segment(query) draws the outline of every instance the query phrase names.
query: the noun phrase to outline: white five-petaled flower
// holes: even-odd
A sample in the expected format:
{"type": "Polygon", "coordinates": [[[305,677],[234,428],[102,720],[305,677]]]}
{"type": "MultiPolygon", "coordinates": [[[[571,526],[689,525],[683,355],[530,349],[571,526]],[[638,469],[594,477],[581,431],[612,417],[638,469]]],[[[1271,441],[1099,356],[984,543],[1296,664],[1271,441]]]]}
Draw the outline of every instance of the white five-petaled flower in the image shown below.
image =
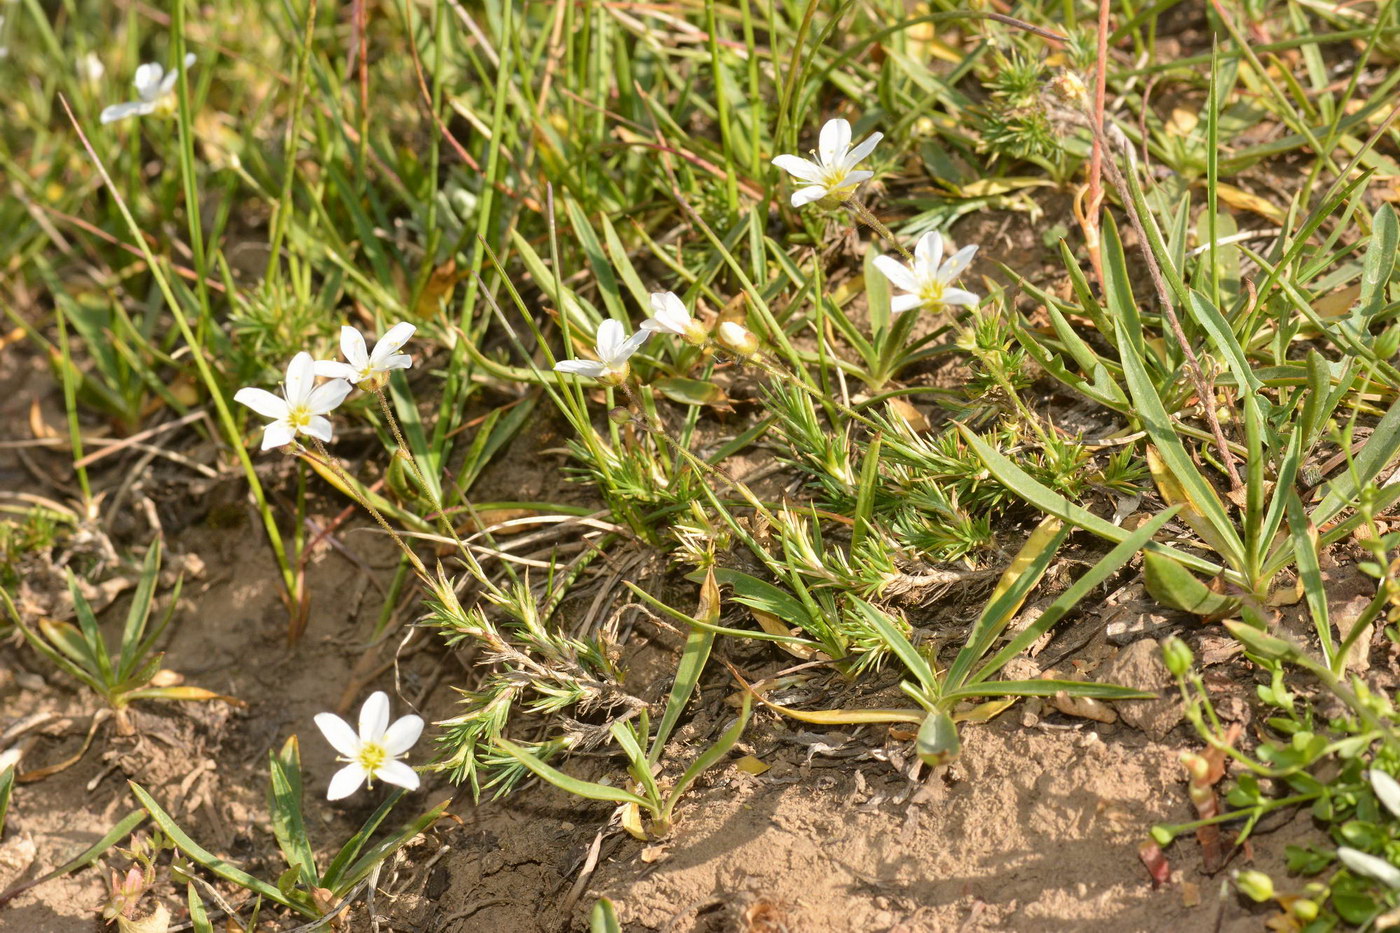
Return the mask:
{"type": "Polygon", "coordinates": [[[283,387],[284,399],[260,388],[244,387],[235,394],[234,399],[272,421],[265,426],[261,447],[263,451],[291,443],[298,432],[328,443],[332,438],[332,423],[324,416],[340,405],[351,390],[351,385],[343,379],[334,379],[318,386],[315,382],[315,364],[309,353],[300,352],[289,362],[283,387]]]}
{"type": "Polygon", "coordinates": [[[694,319],[679,297],[672,292],[655,292],[650,295],[650,302],[652,317],[642,323],[639,328],[644,332],[670,334],[681,337],[691,344],[700,345],[706,341],[707,336],[704,326],[694,319]]]}
{"type": "MultiPolygon", "coordinates": [[[[137,68],[133,82],[140,100],[111,105],[102,110],[99,121],[104,124],[134,116],[147,115],[168,106],[178,77],[178,71],[174,69],[167,73],[159,63],[145,63],[137,68]]],[[[184,60],[184,67],[188,68],[196,61],[194,53],[187,53],[184,60]]]]}
{"type": "Polygon", "coordinates": [[[975,306],[981,299],[974,293],[951,286],[971,262],[977,250],[977,245],[965,246],[944,261],[944,241],[937,231],[924,234],[915,246],[913,264],[906,265],[889,256],[876,257],[874,264],[894,286],[908,294],[894,296],[891,300],[891,311],[895,314],[921,307],[927,307],[937,310],[947,306],[975,306]]]}
{"type": "Polygon", "coordinates": [[[650,335],[650,331],[644,329],[627,337],[622,324],[613,319],[606,319],[600,325],[596,334],[596,353],[599,361],[581,360],[566,360],[556,363],[554,370],[595,378],[610,384],[619,384],[626,378],[629,368],[628,361],[650,335]]]}
{"type": "Polygon", "coordinates": [[[398,352],[416,331],[415,326],[405,321],[393,326],[380,337],[372,351],[368,351],[364,337],[356,328],[346,325],[341,328],[341,349],[346,361],[323,360],[315,362],[315,373],[319,376],[343,379],[358,387],[369,390],[381,386],[391,370],[411,368],[412,357],[398,352]]]}
{"type": "Polygon", "coordinates": [[[389,724],[390,704],[386,693],[378,690],[366,700],[360,710],[358,734],[344,719],[332,713],[321,713],[315,716],[315,723],[346,765],[335,774],[330,782],[327,796],[329,800],[338,800],[353,794],[364,782],[376,779],[415,791],[421,783],[418,774],[405,762],[398,760],[406,754],[417,741],[424,727],[423,718],[413,714],[406,715],[389,724]]]}
{"type": "Polygon", "coordinates": [[[1400,870],[1384,859],[1346,846],[1340,846],[1337,851],[1338,858],[1347,868],[1356,873],[1381,882],[1392,888],[1400,888],[1400,870]]]}
{"type": "Polygon", "coordinates": [[[856,171],[855,166],[869,155],[883,137],[882,133],[874,133],[852,149],[851,144],[851,126],[845,119],[837,118],[827,122],[820,131],[819,144],[814,161],[790,154],[783,154],[773,158],[772,163],[805,184],[791,195],[792,206],[797,207],[829,197],[841,200],[847,198],[855,187],[873,176],[873,172],[864,170],[856,171]]]}

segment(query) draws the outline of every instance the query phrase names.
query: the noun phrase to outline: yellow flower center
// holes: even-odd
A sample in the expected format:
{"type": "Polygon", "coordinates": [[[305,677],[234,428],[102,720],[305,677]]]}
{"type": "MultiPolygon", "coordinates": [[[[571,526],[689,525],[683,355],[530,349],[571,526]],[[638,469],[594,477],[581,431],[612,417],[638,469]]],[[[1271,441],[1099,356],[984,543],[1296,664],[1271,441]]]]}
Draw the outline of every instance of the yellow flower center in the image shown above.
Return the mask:
{"type": "Polygon", "coordinates": [[[829,190],[839,190],[845,187],[852,187],[846,181],[848,173],[844,166],[838,165],[824,168],[821,174],[821,184],[829,190]]]}
{"type": "Polygon", "coordinates": [[[944,291],[944,284],[936,280],[931,280],[923,283],[919,293],[919,297],[922,302],[927,305],[941,305],[944,291]]]}
{"type": "Polygon", "coordinates": [[[389,757],[386,750],[380,745],[376,743],[365,743],[360,749],[356,757],[356,762],[368,773],[372,775],[385,764],[389,757]]]}
{"type": "Polygon", "coordinates": [[[310,423],[313,414],[305,407],[293,407],[289,409],[286,419],[290,427],[297,431],[303,431],[310,423]]]}

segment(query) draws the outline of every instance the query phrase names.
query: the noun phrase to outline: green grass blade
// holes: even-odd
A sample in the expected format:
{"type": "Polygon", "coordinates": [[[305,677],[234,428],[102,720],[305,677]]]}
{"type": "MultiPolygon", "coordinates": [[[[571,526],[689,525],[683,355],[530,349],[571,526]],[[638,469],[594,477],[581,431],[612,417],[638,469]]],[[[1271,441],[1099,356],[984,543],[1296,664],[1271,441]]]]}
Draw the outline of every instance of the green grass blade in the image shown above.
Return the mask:
{"type": "Polygon", "coordinates": [[[300,753],[297,736],[290,736],[278,752],[268,751],[270,775],[268,798],[272,829],[288,866],[297,868],[303,883],[313,890],[321,886],[312,849],[306,834],[302,810],[303,788],[300,753]]]}
{"type": "Polygon", "coordinates": [[[155,823],[186,856],[210,872],[234,884],[273,902],[286,907],[308,917],[316,917],[319,913],[310,904],[283,894],[278,888],[251,875],[234,865],[214,855],[195,842],[143,788],[134,782],[129,782],[132,792],[155,823]]]}

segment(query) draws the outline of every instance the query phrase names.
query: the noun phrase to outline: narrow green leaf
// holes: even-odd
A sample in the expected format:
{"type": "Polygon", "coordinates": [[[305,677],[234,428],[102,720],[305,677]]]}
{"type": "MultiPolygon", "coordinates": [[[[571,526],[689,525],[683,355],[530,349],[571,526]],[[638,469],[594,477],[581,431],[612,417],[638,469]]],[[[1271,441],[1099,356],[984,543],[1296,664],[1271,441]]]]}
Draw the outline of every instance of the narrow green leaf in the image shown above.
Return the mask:
{"type": "Polygon", "coordinates": [[[163,833],[189,858],[214,874],[267,899],[296,911],[307,917],[314,917],[319,914],[314,907],[304,901],[283,895],[276,887],[253,876],[234,865],[214,855],[195,842],[143,788],[134,782],[129,782],[132,792],[163,833]]]}
{"type": "Polygon", "coordinates": [[[699,755],[695,760],[683,773],[671,790],[667,798],[661,815],[664,820],[668,820],[678,800],[691,785],[707,770],[727,754],[738,741],[747,725],[750,717],[752,706],[752,698],[750,692],[744,691],[741,710],[736,720],[720,737],[715,743],[699,755]]]}
{"type": "Polygon", "coordinates": [[[1006,696],[1053,696],[1062,692],[1068,695],[1101,699],[1148,699],[1156,697],[1154,693],[1108,684],[1079,681],[1053,680],[1032,680],[1028,681],[993,681],[969,685],[950,691],[945,695],[945,700],[1006,696]]]}
{"type": "Polygon", "coordinates": [[[209,919],[206,907],[198,893],[194,882],[187,882],[187,901],[191,926],[195,933],[214,933],[213,925],[209,919]]]}
{"type": "Polygon", "coordinates": [[[337,886],[331,889],[338,896],[345,896],[383,860],[435,823],[446,811],[451,802],[449,797],[427,812],[406,824],[394,833],[365,852],[346,872],[343,878],[337,879],[337,886]]]}
{"type": "Polygon", "coordinates": [[[391,793],[376,809],[361,827],[341,848],[326,869],[322,877],[322,885],[331,890],[340,890],[345,887],[341,882],[343,874],[359,855],[363,847],[392,809],[405,796],[406,791],[399,789],[391,793]]]}
{"type": "MultiPolygon", "coordinates": [[[[659,760],[665,744],[694,692],[709,658],[715,637],[715,633],[693,626],[687,638],[668,698],[667,704],[652,742],[648,760],[654,764],[659,760]]],[[[712,568],[702,584],[696,617],[712,626],[720,617],[720,596],[712,568]]]]}
{"type": "Polygon", "coordinates": [[[618,788],[574,778],[552,767],[523,748],[504,738],[495,738],[493,743],[536,775],[561,790],[584,798],[615,803],[632,803],[645,810],[650,811],[652,804],[640,796],[618,788]]]}
{"type": "Polygon", "coordinates": [[[622,933],[622,928],[612,902],[606,898],[600,898],[594,905],[590,914],[590,933],[622,933]]]}
{"type": "Polygon", "coordinates": [[[1177,513],[1175,508],[1168,508],[1146,521],[1083,574],[1052,603],[1035,622],[1018,633],[1001,649],[968,678],[969,685],[991,680],[1011,659],[1027,649],[1074,607],[1091,591],[1123,566],[1149,542],[1154,534],[1177,513]]]}
{"type": "Polygon", "coordinates": [[[939,682],[930,664],[884,611],[857,597],[851,596],[850,601],[863,620],[878,632],[882,640],[916,678],[924,690],[936,696],[939,688],[939,682]]]}
{"type": "Polygon", "coordinates": [[[287,739],[279,752],[269,752],[270,783],[268,792],[272,829],[279,846],[288,865],[297,869],[303,883],[312,890],[321,886],[312,849],[306,834],[302,810],[303,790],[301,762],[297,737],[293,735],[287,739]]]}
{"type": "Polygon", "coordinates": [[[148,549],[126,619],[121,640],[116,680],[125,680],[141,659],[135,654],[143,638],[150,613],[161,562],[161,539],[157,536],[148,549]]]}
{"type": "Polygon", "coordinates": [[[945,688],[962,685],[970,673],[973,665],[987,653],[1043,576],[1058,550],[1070,533],[1061,520],[1052,516],[1045,518],[1029,537],[999,581],[991,597],[945,675],[943,681],[945,688]]]}
{"type": "Polygon", "coordinates": [[[129,813],[100,839],[69,861],[47,873],[36,878],[15,885],[0,894],[0,907],[25,891],[54,879],[68,874],[93,863],[113,846],[127,837],[147,818],[147,814],[139,809],[129,813]]]}
{"type": "MultiPolygon", "coordinates": [[[[1110,541],[1120,542],[1130,537],[1130,532],[1082,508],[1040,483],[986,442],[965,425],[959,424],[960,432],[995,478],[1018,496],[1041,511],[1053,515],[1110,541]]],[[[1212,575],[1220,573],[1222,568],[1214,563],[1153,541],[1146,548],[1166,554],[1199,571],[1212,575]]]]}
{"type": "Polygon", "coordinates": [[[1397,247],[1400,243],[1400,230],[1393,205],[1384,202],[1373,216],[1371,236],[1364,261],[1358,301],[1352,312],[1351,318],[1353,326],[1365,328],[1364,319],[1375,316],[1386,304],[1385,287],[1393,272],[1397,247]]]}
{"type": "Polygon", "coordinates": [[[1168,606],[1208,618],[1219,618],[1232,613],[1239,607],[1239,599],[1214,592],[1188,570],[1172,559],[1156,554],[1144,554],[1144,582],[1149,593],[1158,601],[1168,606]]]}

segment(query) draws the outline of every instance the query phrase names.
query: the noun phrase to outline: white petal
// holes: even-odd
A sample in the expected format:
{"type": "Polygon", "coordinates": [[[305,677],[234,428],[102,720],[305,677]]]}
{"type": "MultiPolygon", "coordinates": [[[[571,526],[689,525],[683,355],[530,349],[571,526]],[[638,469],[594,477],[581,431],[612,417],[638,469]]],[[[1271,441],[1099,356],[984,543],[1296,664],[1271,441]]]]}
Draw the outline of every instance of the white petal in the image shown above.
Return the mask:
{"type": "Polygon", "coordinates": [[[801,207],[809,203],[820,200],[828,194],[827,188],[820,185],[800,189],[791,195],[791,203],[793,207],[801,207]]]}
{"type": "Polygon", "coordinates": [[[389,723],[389,699],[385,691],[376,691],[366,700],[361,709],[359,717],[359,736],[362,742],[367,743],[380,741],[389,723]]]}
{"type": "Polygon", "coordinates": [[[280,419],[265,426],[260,450],[265,451],[287,445],[294,440],[294,432],[290,425],[280,419]]]}
{"type": "Polygon", "coordinates": [[[397,758],[410,750],[420,737],[424,727],[424,720],[417,715],[409,714],[398,719],[387,730],[382,740],[381,744],[389,756],[397,758]]]}
{"type": "Polygon", "coordinates": [[[650,302],[653,313],[653,317],[664,321],[674,326],[680,326],[682,329],[691,322],[691,314],[679,297],[673,292],[668,291],[661,293],[651,293],[650,302]]]}
{"type": "Polygon", "coordinates": [[[829,167],[843,160],[850,147],[851,135],[850,125],[844,118],[835,118],[827,122],[820,131],[818,153],[822,164],[829,167]]]}
{"type": "Polygon", "coordinates": [[[158,97],[164,72],[163,66],[158,63],[147,63],[139,66],[134,75],[133,84],[142,100],[148,102],[154,101],[158,97]]]}
{"type": "Polygon", "coordinates": [[[159,86],[157,95],[157,99],[164,97],[172,93],[179,76],[179,70],[173,69],[166,74],[159,86]]]}
{"type": "Polygon", "coordinates": [[[667,334],[680,336],[684,335],[684,330],[678,329],[670,323],[657,318],[649,318],[641,323],[639,327],[639,332],[644,332],[650,334],[667,334]]]}
{"type": "Polygon", "coordinates": [[[819,182],[821,177],[821,167],[808,160],[792,154],[784,154],[772,158],[772,164],[799,180],[811,183],[819,182]]]}
{"type": "Polygon", "coordinates": [[[411,791],[419,788],[420,782],[418,774],[408,765],[402,761],[390,760],[377,768],[374,774],[375,778],[391,784],[397,785],[411,791]]]}
{"type": "Polygon", "coordinates": [[[342,718],[332,713],[319,713],[314,718],[314,722],[331,746],[339,753],[347,758],[354,758],[359,752],[361,743],[350,725],[342,718]]]}
{"type": "Polygon", "coordinates": [[[360,372],[353,366],[347,363],[333,360],[316,360],[313,370],[315,375],[319,377],[342,379],[352,383],[360,381],[360,372]]]}
{"type": "Polygon", "coordinates": [[[846,168],[852,168],[868,156],[883,137],[883,133],[875,132],[848,153],[845,159],[846,168]]]}
{"type": "Polygon", "coordinates": [[[964,306],[973,307],[980,303],[980,297],[974,293],[958,288],[946,288],[942,294],[942,304],[949,306],[964,306]]]}
{"type": "Polygon", "coordinates": [[[940,232],[930,231],[922,236],[916,244],[914,252],[916,261],[914,268],[915,275],[920,279],[933,279],[937,275],[944,251],[943,242],[940,232]]]}
{"type": "Polygon", "coordinates": [[[151,113],[154,109],[154,105],[144,101],[139,102],[128,102],[111,105],[105,108],[100,115],[100,123],[106,124],[132,116],[139,116],[151,113]]]}
{"type": "Polygon", "coordinates": [[[1387,809],[1395,816],[1400,817],[1400,784],[1390,775],[1373,767],[1367,774],[1372,787],[1378,798],[1387,809]]]}
{"type": "Polygon", "coordinates": [[[367,777],[365,770],[358,763],[351,763],[339,770],[333,777],[329,785],[327,796],[327,800],[338,800],[349,796],[359,789],[367,777]]]}
{"type": "Polygon", "coordinates": [[[976,244],[966,246],[959,250],[943,264],[939,271],[939,277],[945,284],[955,281],[971,263],[978,248],[976,244]]]}
{"type": "Polygon", "coordinates": [[[301,433],[315,438],[325,443],[330,443],[333,438],[333,425],[329,419],[319,415],[313,415],[301,429],[301,433]]]}
{"type": "Polygon", "coordinates": [[[923,299],[919,296],[914,294],[906,294],[892,297],[890,301],[891,313],[898,314],[921,307],[923,303],[923,299]]]}
{"type": "Polygon", "coordinates": [[[1339,859],[1354,872],[1380,881],[1393,888],[1400,888],[1400,870],[1383,859],[1342,845],[1337,851],[1339,859]]]}
{"type": "Polygon", "coordinates": [[[843,190],[854,187],[873,177],[874,172],[863,170],[846,172],[841,181],[833,185],[833,190],[843,190]]]}
{"type": "Polygon", "coordinates": [[[286,372],[284,388],[288,405],[293,408],[304,406],[310,394],[315,387],[315,362],[308,352],[303,351],[296,354],[290,362],[286,372]]]}
{"type": "Polygon", "coordinates": [[[405,354],[396,354],[387,357],[383,361],[379,363],[377,367],[379,371],[384,372],[400,369],[407,369],[412,367],[412,356],[405,354]]]}
{"type": "Polygon", "coordinates": [[[598,357],[603,361],[607,362],[613,359],[618,349],[625,340],[625,332],[621,323],[610,318],[601,323],[596,333],[595,340],[595,346],[598,357]]]}
{"type": "Polygon", "coordinates": [[[912,271],[905,265],[892,257],[883,255],[876,258],[873,263],[878,270],[896,287],[905,292],[919,292],[918,283],[912,271]]]}
{"type": "Polygon", "coordinates": [[[340,343],[343,356],[350,365],[357,370],[363,370],[368,364],[369,356],[365,340],[357,329],[348,325],[342,325],[340,343]]]}
{"type": "Polygon", "coordinates": [[[307,407],[312,413],[320,415],[328,413],[340,405],[353,388],[350,382],[342,379],[333,379],[314,388],[308,396],[307,407]]]}
{"type": "Polygon", "coordinates": [[[627,338],[616,350],[614,356],[603,361],[614,369],[620,369],[650,336],[649,332],[641,330],[627,338]]]}
{"type": "Polygon", "coordinates": [[[248,407],[258,414],[266,418],[275,420],[285,418],[288,412],[288,407],[285,400],[270,392],[260,388],[246,387],[239,390],[234,396],[234,400],[248,407]]]}
{"type": "Polygon", "coordinates": [[[188,68],[194,64],[197,59],[196,53],[191,52],[187,52],[184,58],[184,67],[188,68]]]}
{"type": "Polygon", "coordinates": [[[555,364],[554,371],[568,373],[595,378],[602,376],[608,371],[606,366],[599,362],[583,360],[565,360],[555,364]]]}
{"type": "Polygon", "coordinates": [[[407,322],[401,322],[392,327],[382,335],[377,343],[371,356],[371,360],[379,360],[387,358],[395,353],[412,337],[416,330],[415,325],[407,322]]]}

